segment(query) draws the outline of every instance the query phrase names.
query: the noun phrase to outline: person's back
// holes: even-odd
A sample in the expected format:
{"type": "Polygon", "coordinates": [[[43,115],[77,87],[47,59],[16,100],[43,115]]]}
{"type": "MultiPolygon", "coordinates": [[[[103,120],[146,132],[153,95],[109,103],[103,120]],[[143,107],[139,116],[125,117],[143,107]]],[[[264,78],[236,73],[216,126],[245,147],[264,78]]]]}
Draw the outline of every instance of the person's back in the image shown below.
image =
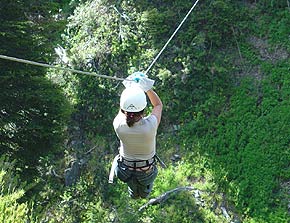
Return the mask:
{"type": "Polygon", "coordinates": [[[122,113],[117,115],[113,123],[117,135],[120,140],[120,152],[119,150],[120,155],[126,159],[131,160],[146,160],[151,158],[155,155],[156,151],[155,145],[156,145],[157,122],[157,118],[153,115],[146,117],[141,119],[137,122],[131,127],[128,126],[126,122],[126,116],[122,113]]]}
{"type": "Polygon", "coordinates": [[[133,198],[144,198],[148,196],[152,190],[153,184],[158,172],[157,166],[155,165],[156,139],[157,129],[161,119],[162,111],[162,103],[158,95],[151,89],[154,82],[143,75],[142,77],[138,78],[138,86],[131,86],[131,82],[128,88],[124,82],[123,83],[127,88],[122,93],[120,100],[120,110],[115,118],[113,123],[116,134],[120,140],[119,155],[115,158],[116,164],[112,166],[115,171],[116,176],[123,182],[127,183],[130,196],[133,198]],[[143,117],[144,110],[147,105],[145,91],[153,107],[151,114],[147,117],[143,117]]]}

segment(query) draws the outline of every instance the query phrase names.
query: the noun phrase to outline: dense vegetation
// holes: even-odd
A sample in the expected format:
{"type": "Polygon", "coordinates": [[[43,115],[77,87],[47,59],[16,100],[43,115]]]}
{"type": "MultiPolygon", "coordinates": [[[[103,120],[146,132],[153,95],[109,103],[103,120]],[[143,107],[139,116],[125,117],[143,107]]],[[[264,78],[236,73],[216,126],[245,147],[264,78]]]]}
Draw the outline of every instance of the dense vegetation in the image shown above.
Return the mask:
{"type": "MultiPolygon", "coordinates": [[[[165,105],[162,122],[158,134],[158,153],[167,165],[166,169],[160,169],[150,198],[155,198],[173,189],[187,186],[193,189],[170,194],[168,199],[156,205],[146,205],[149,199],[131,200],[128,196],[126,186],[118,180],[112,186],[106,182],[112,159],[117,152],[118,142],[113,132],[112,121],[118,109],[118,99],[123,87],[118,81],[26,65],[0,60],[0,139],[0,222],[68,222],[258,222],[289,222],[289,212],[290,72],[290,2],[286,0],[269,1],[265,0],[255,1],[205,0],[200,2],[147,75],[156,80],[155,88],[165,105]]],[[[135,71],[144,71],[174,31],[193,3],[185,0],[168,1],[114,1],[110,0],[70,1],[1,1],[0,10],[0,54],[8,55],[111,76],[125,77],[135,71]]]]}

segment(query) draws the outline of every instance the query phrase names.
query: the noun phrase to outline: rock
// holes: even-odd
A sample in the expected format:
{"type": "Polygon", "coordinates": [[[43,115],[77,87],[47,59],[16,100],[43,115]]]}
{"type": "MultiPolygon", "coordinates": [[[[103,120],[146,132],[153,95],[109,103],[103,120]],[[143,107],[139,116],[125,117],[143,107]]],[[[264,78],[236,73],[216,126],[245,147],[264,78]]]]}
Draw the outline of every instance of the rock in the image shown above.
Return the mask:
{"type": "Polygon", "coordinates": [[[77,161],[73,161],[71,164],[71,167],[65,170],[64,176],[65,178],[65,185],[67,186],[71,186],[75,184],[78,180],[80,176],[80,166],[78,162],[77,161]]]}

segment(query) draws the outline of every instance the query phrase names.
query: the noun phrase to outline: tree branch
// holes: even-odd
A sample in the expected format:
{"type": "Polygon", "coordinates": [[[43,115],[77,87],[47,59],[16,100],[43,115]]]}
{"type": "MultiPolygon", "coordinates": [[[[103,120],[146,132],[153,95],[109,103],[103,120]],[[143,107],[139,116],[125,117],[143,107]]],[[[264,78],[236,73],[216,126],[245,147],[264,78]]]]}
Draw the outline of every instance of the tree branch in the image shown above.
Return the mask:
{"type": "Polygon", "coordinates": [[[154,205],[159,204],[167,200],[171,194],[174,194],[181,191],[187,190],[188,191],[196,189],[193,187],[188,186],[186,187],[179,187],[172,190],[168,191],[161,195],[156,198],[150,199],[149,202],[148,202],[144,205],[139,208],[139,211],[141,211],[146,208],[150,205],[154,205]]]}

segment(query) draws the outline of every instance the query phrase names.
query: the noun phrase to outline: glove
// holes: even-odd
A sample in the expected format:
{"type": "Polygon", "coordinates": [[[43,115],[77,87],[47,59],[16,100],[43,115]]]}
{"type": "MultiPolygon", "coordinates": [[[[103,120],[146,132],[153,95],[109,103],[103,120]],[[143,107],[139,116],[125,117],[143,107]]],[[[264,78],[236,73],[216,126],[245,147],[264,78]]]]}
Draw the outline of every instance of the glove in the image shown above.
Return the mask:
{"type": "Polygon", "coordinates": [[[134,86],[138,86],[140,87],[138,83],[140,79],[140,78],[147,77],[146,75],[140,72],[136,72],[134,73],[129,76],[122,82],[123,84],[126,88],[134,86]]]}
{"type": "Polygon", "coordinates": [[[151,89],[152,89],[153,86],[155,81],[151,79],[147,78],[149,77],[143,77],[145,78],[141,78],[138,83],[141,89],[145,92],[146,92],[151,89]]]}
{"type": "Polygon", "coordinates": [[[140,87],[143,91],[147,92],[149,90],[153,87],[155,81],[148,78],[147,75],[146,75],[141,72],[136,72],[134,73],[126,78],[127,79],[122,82],[123,84],[126,88],[136,86],[140,87]]]}

